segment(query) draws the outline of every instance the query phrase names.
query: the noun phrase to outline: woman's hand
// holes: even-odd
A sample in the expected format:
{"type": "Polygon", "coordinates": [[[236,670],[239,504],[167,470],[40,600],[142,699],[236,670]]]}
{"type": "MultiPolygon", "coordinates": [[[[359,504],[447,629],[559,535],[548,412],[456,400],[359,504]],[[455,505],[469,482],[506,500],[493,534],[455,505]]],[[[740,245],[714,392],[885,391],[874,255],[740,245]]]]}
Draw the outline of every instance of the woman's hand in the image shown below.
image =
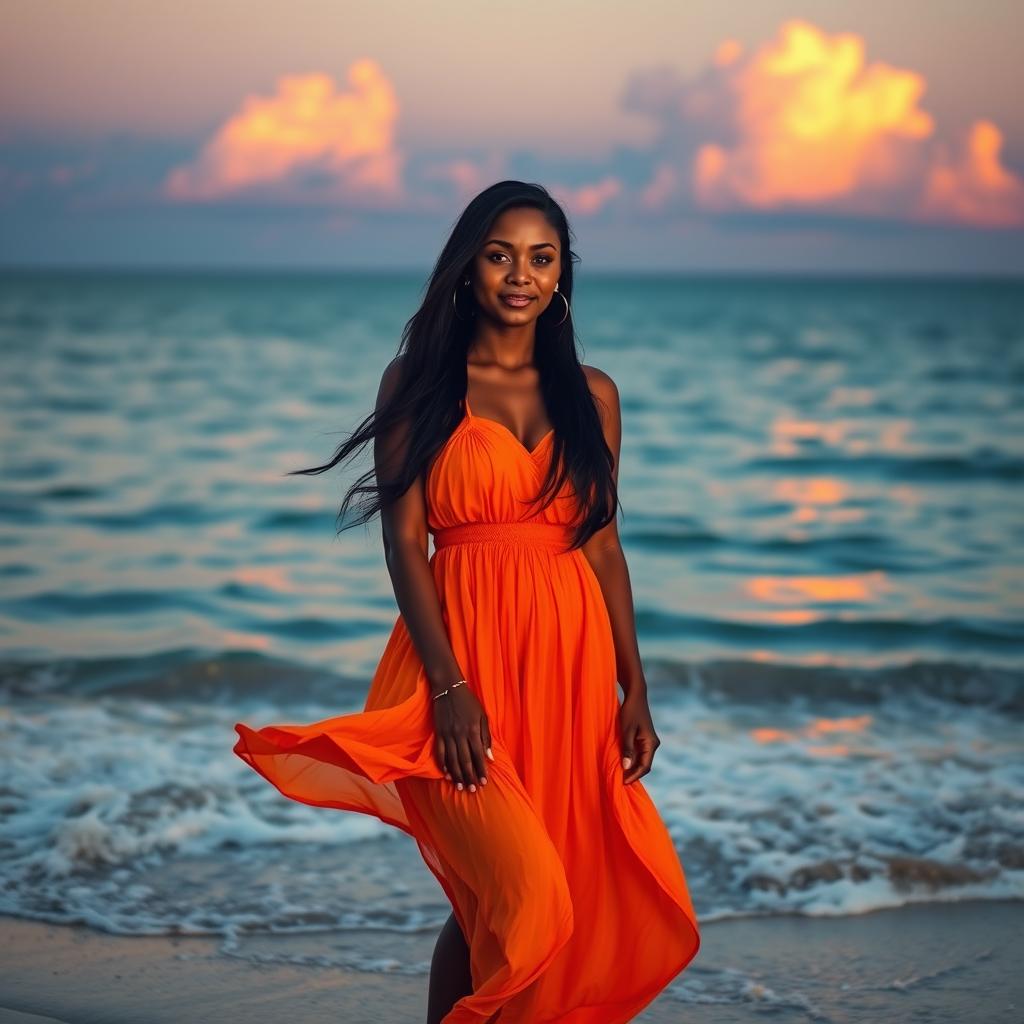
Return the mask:
{"type": "Polygon", "coordinates": [[[491,739],[486,714],[467,682],[432,700],[435,731],[435,757],[446,778],[454,782],[459,790],[466,788],[475,793],[478,784],[487,784],[485,757],[494,760],[491,750],[491,739]]]}
{"type": "Polygon", "coordinates": [[[627,694],[620,707],[619,716],[623,752],[624,784],[628,784],[647,774],[650,770],[653,758],[660,741],[655,731],[645,689],[627,694]]]}

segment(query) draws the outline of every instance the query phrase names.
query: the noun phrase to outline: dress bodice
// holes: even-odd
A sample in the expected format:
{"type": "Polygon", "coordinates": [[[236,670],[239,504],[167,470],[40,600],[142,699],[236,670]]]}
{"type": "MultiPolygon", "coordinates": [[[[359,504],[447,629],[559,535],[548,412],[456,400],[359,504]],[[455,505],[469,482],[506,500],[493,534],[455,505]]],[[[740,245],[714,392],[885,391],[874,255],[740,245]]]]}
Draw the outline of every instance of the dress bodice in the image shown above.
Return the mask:
{"type": "Polygon", "coordinates": [[[431,532],[466,523],[511,523],[528,521],[567,524],[573,520],[577,505],[570,481],[566,481],[555,500],[538,513],[539,502],[535,501],[552,455],[555,430],[550,429],[531,451],[502,423],[472,414],[468,401],[464,401],[464,416],[433,461],[426,480],[428,528],[431,532]]]}

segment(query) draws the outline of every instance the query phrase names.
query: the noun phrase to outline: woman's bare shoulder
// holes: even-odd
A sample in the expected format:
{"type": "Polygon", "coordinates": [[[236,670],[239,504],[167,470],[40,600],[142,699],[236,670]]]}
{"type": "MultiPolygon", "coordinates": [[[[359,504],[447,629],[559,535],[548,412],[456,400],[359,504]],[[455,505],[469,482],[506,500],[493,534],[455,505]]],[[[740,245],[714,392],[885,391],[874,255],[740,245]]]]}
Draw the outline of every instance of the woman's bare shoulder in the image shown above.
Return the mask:
{"type": "Polygon", "coordinates": [[[591,392],[601,405],[616,418],[618,417],[619,403],[619,395],[617,387],[612,377],[604,371],[596,367],[585,364],[581,364],[587,379],[591,392]]]}

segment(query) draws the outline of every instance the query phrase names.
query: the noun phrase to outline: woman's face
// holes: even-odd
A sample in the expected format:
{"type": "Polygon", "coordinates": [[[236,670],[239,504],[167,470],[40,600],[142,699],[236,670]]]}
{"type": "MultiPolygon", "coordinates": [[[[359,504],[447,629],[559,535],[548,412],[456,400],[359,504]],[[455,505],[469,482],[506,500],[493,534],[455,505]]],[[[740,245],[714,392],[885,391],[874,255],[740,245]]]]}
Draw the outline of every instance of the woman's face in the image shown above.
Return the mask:
{"type": "Polygon", "coordinates": [[[473,292],[482,315],[509,326],[526,324],[540,316],[551,302],[562,271],[559,235],[540,211],[531,207],[506,209],[494,222],[483,245],[474,262],[473,292]],[[512,297],[517,295],[528,296],[528,301],[516,302],[512,297]]]}

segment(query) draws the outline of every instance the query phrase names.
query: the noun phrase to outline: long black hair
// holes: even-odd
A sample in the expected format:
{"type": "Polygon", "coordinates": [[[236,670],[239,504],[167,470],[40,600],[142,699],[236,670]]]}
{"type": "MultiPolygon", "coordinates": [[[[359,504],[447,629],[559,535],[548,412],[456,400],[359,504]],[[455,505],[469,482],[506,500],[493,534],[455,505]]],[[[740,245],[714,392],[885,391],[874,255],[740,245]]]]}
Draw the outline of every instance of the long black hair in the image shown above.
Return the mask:
{"type": "Polygon", "coordinates": [[[613,457],[603,435],[599,415],[578,357],[571,308],[573,289],[573,263],[580,259],[570,248],[571,231],[563,209],[541,185],[507,179],[492,185],[473,198],[457,221],[429,277],[423,302],[404,328],[396,361],[400,363],[399,382],[387,399],[359,425],[325,465],[293,471],[287,475],[323,473],[376,437],[409,418],[404,464],[394,481],[379,481],[373,468],[359,478],[346,494],[338,515],[339,531],[363,523],[403,494],[421,474],[425,477],[432,460],[459,423],[467,387],[467,356],[473,333],[473,318],[469,316],[472,290],[460,288],[497,217],[509,208],[532,207],[540,210],[559,237],[562,256],[559,289],[571,311],[560,321],[566,305],[555,298],[537,320],[534,354],[544,404],[553,428],[553,449],[537,500],[546,508],[570,478],[579,509],[570,549],[578,548],[615,516],[619,498],[612,473],[613,457]],[[359,512],[354,520],[346,522],[347,511],[356,493],[370,496],[355,504],[359,512]],[[452,297],[458,290],[458,317],[452,297]]]}

